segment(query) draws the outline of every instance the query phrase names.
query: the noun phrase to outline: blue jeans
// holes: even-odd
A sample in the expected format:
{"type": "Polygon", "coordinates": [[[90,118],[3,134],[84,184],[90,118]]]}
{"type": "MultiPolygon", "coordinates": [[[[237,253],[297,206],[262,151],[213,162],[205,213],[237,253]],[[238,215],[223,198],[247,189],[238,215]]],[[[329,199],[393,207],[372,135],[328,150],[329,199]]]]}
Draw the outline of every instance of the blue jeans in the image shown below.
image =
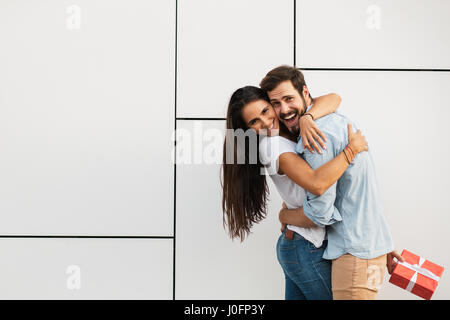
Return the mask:
{"type": "Polygon", "coordinates": [[[285,300],[332,300],[331,279],[331,261],[323,259],[322,257],[327,244],[327,240],[325,240],[320,248],[316,248],[313,244],[305,239],[300,235],[294,232],[294,236],[292,240],[285,238],[286,228],[278,239],[277,246],[277,257],[285,275],[285,300]]]}

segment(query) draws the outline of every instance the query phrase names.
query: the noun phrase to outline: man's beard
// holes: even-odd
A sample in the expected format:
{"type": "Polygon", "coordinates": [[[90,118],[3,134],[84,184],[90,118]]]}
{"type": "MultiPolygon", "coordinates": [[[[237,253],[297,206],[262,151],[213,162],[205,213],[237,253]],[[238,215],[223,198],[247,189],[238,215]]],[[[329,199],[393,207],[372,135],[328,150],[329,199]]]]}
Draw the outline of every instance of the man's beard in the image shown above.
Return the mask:
{"type": "MultiPolygon", "coordinates": [[[[294,118],[298,116],[296,125],[295,126],[291,126],[289,127],[285,124],[286,129],[293,135],[294,135],[297,137],[299,136],[300,132],[299,119],[305,114],[306,110],[307,109],[303,107],[300,111],[297,111],[297,113],[294,117],[294,118]]],[[[281,116],[281,119],[284,120],[285,116],[281,116]]]]}
{"type": "Polygon", "coordinates": [[[291,127],[289,130],[291,133],[297,137],[299,136],[300,132],[300,128],[298,124],[294,127],[291,127]]]}

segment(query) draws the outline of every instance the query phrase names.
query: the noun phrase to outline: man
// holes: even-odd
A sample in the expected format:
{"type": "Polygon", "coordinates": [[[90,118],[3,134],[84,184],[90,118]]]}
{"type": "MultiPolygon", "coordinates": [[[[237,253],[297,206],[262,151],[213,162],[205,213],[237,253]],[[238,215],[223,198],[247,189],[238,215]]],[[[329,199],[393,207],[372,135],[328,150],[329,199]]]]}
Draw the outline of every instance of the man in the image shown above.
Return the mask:
{"type": "MultiPolygon", "coordinates": [[[[352,155],[348,149],[349,162],[352,162],[339,180],[319,197],[308,192],[303,205],[303,211],[298,211],[295,216],[285,208],[280,213],[281,222],[307,227],[311,225],[311,221],[318,226],[327,227],[328,245],[322,257],[332,261],[332,290],[334,299],[375,299],[384,276],[384,264],[390,274],[395,264],[394,257],[403,260],[395,251],[388,228],[381,211],[381,207],[373,161],[369,152],[360,153],[351,161],[352,155]],[[296,223],[291,223],[293,217],[296,223]]],[[[260,83],[261,88],[267,92],[278,118],[292,134],[298,136],[300,130],[298,119],[308,111],[313,102],[301,71],[294,67],[282,66],[271,70],[260,83]]],[[[298,141],[297,150],[314,170],[334,158],[343,151],[347,144],[347,124],[352,122],[347,118],[339,113],[333,113],[316,120],[316,124],[326,137],[325,148],[322,153],[314,152],[302,145],[302,138],[298,141]]],[[[313,119],[315,114],[309,114],[313,119]]],[[[279,162],[284,161],[280,156],[279,162]]]]}

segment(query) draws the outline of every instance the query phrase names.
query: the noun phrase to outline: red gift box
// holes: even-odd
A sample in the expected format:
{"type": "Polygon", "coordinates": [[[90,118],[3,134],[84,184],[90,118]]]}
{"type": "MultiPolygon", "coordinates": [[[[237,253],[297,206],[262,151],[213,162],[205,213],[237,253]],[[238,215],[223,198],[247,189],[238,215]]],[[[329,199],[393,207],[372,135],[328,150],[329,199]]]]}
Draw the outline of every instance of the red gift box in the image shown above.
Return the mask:
{"type": "Polygon", "coordinates": [[[393,271],[389,280],[392,283],[422,298],[429,300],[433,294],[438,284],[438,282],[445,268],[434,263],[406,250],[403,250],[401,255],[405,261],[403,262],[398,262],[393,271]]]}

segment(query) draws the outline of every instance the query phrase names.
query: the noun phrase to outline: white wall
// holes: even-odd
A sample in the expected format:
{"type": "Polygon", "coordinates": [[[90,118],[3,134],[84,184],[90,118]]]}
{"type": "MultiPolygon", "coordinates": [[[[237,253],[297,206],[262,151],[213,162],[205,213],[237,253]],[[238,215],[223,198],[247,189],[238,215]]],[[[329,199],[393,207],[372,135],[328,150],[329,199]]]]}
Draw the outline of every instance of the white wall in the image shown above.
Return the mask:
{"type": "MultiPolygon", "coordinates": [[[[182,140],[177,143],[177,167],[172,162],[174,127],[195,136],[199,128],[215,130],[216,135],[198,140],[191,157],[221,159],[221,149],[210,148],[221,139],[227,102],[233,90],[246,84],[256,85],[269,69],[285,63],[302,67],[313,96],[335,91],[343,97],[341,111],[357,122],[367,137],[376,163],[384,210],[398,249],[406,248],[442,265],[450,265],[445,236],[450,232],[450,206],[445,197],[450,185],[448,130],[450,91],[450,9],[448,1],[313,0],[256,0],[109,0],[41,1],[9,0],[0,2],[0,217],[0,253],[6,262],[0,265],[0,298],[129,299],[284,299],[284,278],[274,252],[280,226],[276,217],[282,201],[272,183],[268,218],[254,228],[249,240],[231,242],[222,226],[220,168],[218,162],[191,164],[181,161],[182,140]],[[70,289],[69,283],[80,271],[81,289],[70,289]],[[73,264],[79,271],[66,271],[73,264]],[[77,9],[82,23],[77,27],[77,9]]],[[[379,297],[383,299],[418,299],[386,282],[379,297]]],[[[433,298],[450,300],[450,281],[445,273],[433,298]]]]}

